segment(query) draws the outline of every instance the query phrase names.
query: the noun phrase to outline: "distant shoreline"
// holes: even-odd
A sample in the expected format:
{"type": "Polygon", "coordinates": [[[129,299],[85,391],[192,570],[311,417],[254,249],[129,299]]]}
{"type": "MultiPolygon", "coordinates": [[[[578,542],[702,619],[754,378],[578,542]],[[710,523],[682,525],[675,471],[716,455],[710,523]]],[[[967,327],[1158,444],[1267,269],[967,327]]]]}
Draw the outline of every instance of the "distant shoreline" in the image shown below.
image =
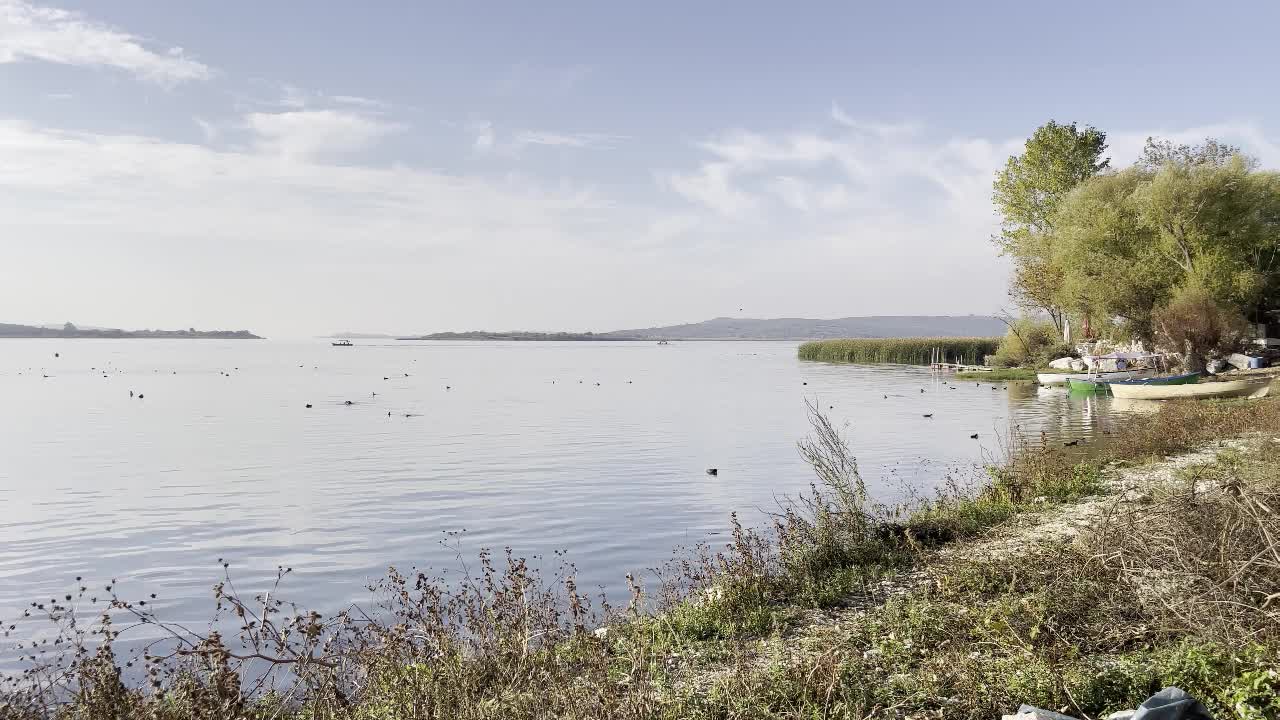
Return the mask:
{"type": "Polygon", "coordinates": [[[119,329],[85,329],[77,328],[70,324],[62,328],[51,328],[0,323],[0,339],[103,339],[233,339],[258,340],[265,339],[246,330],[223,330],[201,331],[193,329],[181,330],[143,330],[131,331],[119,329]]]}

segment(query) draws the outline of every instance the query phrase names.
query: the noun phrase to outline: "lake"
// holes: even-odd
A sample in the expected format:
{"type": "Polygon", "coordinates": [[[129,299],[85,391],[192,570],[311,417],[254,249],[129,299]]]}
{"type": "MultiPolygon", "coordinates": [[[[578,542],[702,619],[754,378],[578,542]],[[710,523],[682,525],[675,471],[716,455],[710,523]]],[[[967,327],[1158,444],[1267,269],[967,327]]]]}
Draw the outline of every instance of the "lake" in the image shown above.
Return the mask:
{"type": "Polygon", "coordinates": [[[207,620],[209,588],[220,577],[219,558],[228,560],[242,593],[264,589],[280,564],[295,568],[285,594],[309,606],[332,609],[367,596],[363,586],[390,566],[455,567],[454,551],[440,544],[445,532],[461,530],[464,556],[486,547],[548,557],[562,549],[578,567],[580,587],[621,590],[626,572],[656,567],[678,546],[718,539],[736,510],[747,525],[759,524],[781,495],[803,491],[813,477],[794,447],[808,429],[804,401],[811,397],[839,423],[849,423],[848,437],[875,498],[889,503],[910,490],[928,493],[950,474],[964,476],[1001,451],[1000,437],[1015,425],[1032,437],[1084,439],[1111,421],[1105,400],[1068,398],[1065,392],[958,382],[916,367],[827,365],[797,361],[795,343],[736,342],[646,343],[357,342],[354,348],[333,347],[327,342],[147,340],[0,340],[0,438],[0,618],[35,599],[62,595],[79,575],[95,586],[117,577],[122,595],[157,592],[159,612],[170,619],[207,620]]]}

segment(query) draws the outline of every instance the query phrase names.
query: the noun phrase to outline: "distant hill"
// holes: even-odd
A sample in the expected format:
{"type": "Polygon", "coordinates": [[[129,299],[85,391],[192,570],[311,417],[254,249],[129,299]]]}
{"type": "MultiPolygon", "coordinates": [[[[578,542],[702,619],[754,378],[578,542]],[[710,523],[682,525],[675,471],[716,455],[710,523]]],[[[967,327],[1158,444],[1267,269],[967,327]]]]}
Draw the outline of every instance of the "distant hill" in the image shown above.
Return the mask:
{"type": "Polygon", "coordinates": [[[99,328],[80,328],[70,323],[57,327],[32,326],[0,323],[0,338],[175,338],[198,339],[263,339],[246,330],[228,331],[198,331],[193,328],[185,330],[150,330],[128,331],[119,329],[99,328]]]}
{"type": "Polygon", "coordinates": [[[781,318],[774,319],[719,318],[692,324],[616,331],[602,334],[606,339],[615,336],[628,338],[680,340],[725,339],[786,340],[807,340],[831,338],[941,337],[996,336],[1005,334],[1006,327],[1000,319],[990,316],[872,316],[831,319],[781,318]]]}
{"type": "Polygon", "coordinates": [[[1006,326],[997,317],[969,315],[965,316],[872,316],[835,319],[816,319],[794,318],[760,319],[721,317],[699,323],[595,333],[553,333],[514,331],[500,332],[481,331],[437,333],[413,337],[398,338],[404,340],[613,340],[807,340],[832,338],[937,337],[1003,336],[1006,326]]]}
{"type": "Polygon", "coordinates": [[[481,340],[504,341],[556,341],[635,340],[647,338],[616,336],[610,334],[551,332],[506,331],[502,332],[479,331],[469,331],[465,332],[444,332],[412,337],[400,337],[399,340],[481,340]]]}

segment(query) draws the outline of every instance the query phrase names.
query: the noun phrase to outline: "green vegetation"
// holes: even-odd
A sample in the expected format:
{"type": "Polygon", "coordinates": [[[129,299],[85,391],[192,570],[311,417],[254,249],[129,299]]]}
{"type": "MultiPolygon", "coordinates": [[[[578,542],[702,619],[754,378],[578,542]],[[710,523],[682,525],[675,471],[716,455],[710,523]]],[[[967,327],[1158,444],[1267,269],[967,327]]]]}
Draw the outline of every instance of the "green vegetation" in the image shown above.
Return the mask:
{"type": "Polygon", "coordinates": [[[1113,335],[1161,345],[1182,354],[1186,370],[1202,371],[1206,354],[1234,349],[1243,334],[1245,317],[1263,323],[1280,305],[1280,173],[1258,170],[1257,162],[1235,148],[1210,139],[1197,147],[1149,139],[1143,157],[1130,167],[1114,171],[1104,158],[1105,133],[1050,122],[1033,133],[1021,155],[1012,157],[995,181],[993,198],[1004,220],[997,244],[1015,263],[1011,294],[1027,311],[1047,313],[1057,331],[1069,320],[1079,337],[1089,337],[1105,325],[1113,335]]]}
{"type": "Polygon", "coordinates": [[[997,367],[1043,367],[1053,360],[1063,357],[1075,357],[1077,353],[1074,347],[1060,341],[1060,334],[1051,323],[1037,321],[1027,318],[1021,318],[1010,323],[1006,335],[1001,339],[992,359],[992,364],[997,367]]]}
{"type": "Polygon", "coordinates": [[[827,340],[807,342],[800,345],[798,353],[801,360],[872,364],[885,363],[927,365],[933,361],[935,351],[940,351],[946,362],[977,365],[982,363],[986,355],[995,351],[999,339],[976,337],[963,338],[951,337],[933,338],[866,338],[827,340]]]}
{"type": "Polygon", "coordinates": [[[1037,371],[1032,368],[1000,368],[989,371],[979,371],[957,372],[954,377],[963,380],[974,380],[992,382],[1009,382],[1032,381],[1036,380],[1037,371]]]}
{"type": "Polygon", "coordinates": [[[1028,140],[1021,155],[1010,157],[994,182],[993,200],[1002,217],[1001,234],[994,239],[1001,252],[1014,260],[1014,269],[1009,293],[1022,308],[1046,313],[1060,336],[1066,316],[1061,301],[1063,278],[1052,250],[1057,210],[1069,193],[1086,180],[1107,169],[1110,161],[1102,156],[1106,148],[1106,134],[1090,126],[1080,130],[1075,123],[1067,125],[1051,121],[1036,130],[1028,140]]]}
{"type": "Polygon", "coordinates": [[[249,601],[238,597],[229,581],[215,586],[219,633],[197,634],[163,622],[151,607],[107,593],[109,622],[100,626],[70,623],[69,607],[86,599],[38,601],[20,618],[3,624],[9,636],[44,640],[20,645],[32,669],[0,682],[0,716],[8,720],[244,718],[293,720],[639,718],[693,719],[924,717],[988,719],[1026,702],[1093,718],[1134,705],[1159,686],[1177,684],[1203,700],[1216,717],[1258,720],[1280,718],[1280,514],[1280,400],[1170,404],[1157,414],[1138,418],[1090,456],[1055,448],[1021,447],[979,487],[953,487],[934,500],[887,515],[871,508],[856,463],[838,430],[814,410],[814,434],[799,447],[818,475],[811,494],[783,507],[772,527],[752,531],[738,524],[724,548],[699,548],[668,565],[651,591],[632,579],[632,599],[626,608],[607,608],[579,593],[570,568],[546,581],[517,556],[482,553],[478,567],[453,581],[394,569],[375,586],[376,612],[311,613],[280,601],[280,587],[249,601]],[[1004,531],[1014,517],[1051,524],[1077,500],[1107,491],[1110,466],[1142,462],[1260,429],[1266,433],[1135,498],[1113,498],[1091,532],[1068,544],[1004,531]],[[138,622],[162,639],[139,656],[116,656],[120,636],[138,622]],[[51,620],[58,633],[39,632],[51,620]]]}

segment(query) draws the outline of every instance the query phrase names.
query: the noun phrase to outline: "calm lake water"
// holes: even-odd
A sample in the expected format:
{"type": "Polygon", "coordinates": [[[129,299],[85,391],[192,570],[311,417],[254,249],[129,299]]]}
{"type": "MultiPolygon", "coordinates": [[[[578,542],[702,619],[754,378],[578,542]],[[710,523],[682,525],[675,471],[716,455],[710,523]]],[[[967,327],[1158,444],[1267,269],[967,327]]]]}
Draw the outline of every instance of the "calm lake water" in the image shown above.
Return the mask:
{"type": "Polygon", "coordinates": [[[1002,449],[998,437],[1016,425],[1035,437],[1083,439],[1112,420],[1105,400],[1068,398],[1065,392],[959,382],[906,366],[840,366],[797,361],[795,343],[363,343],[339,349],[324,341],[0,340],[0,508],[0,618],[35,599],[62,595],[80,575],[95,586],[117,577],[122,595],[160,594],[159,609],[168,619],[207,620],[209,588],[219,577],[218,558],[227,558],[242,593],[264,589],[279,564],[295,568],[285,594],[310,606],[331,609],[368,596],[362,587],[390,566],[453,567],[454,553],[439,544],[445,531],[465,530],[463,552],[509,546],[525,556],[566,549],[584,587],[622,588],[624,573],[657,566],[676,546],[717,539],[733,510],[755,525],[779,495],[804,490],[813,477],[794,447],[808,429],[803,400],[813,398],[838,421],[849,423],[849,438],[876,498],[891,502],[909,488],[928,493],[950,473],[966,474],[1002,449]]]}

